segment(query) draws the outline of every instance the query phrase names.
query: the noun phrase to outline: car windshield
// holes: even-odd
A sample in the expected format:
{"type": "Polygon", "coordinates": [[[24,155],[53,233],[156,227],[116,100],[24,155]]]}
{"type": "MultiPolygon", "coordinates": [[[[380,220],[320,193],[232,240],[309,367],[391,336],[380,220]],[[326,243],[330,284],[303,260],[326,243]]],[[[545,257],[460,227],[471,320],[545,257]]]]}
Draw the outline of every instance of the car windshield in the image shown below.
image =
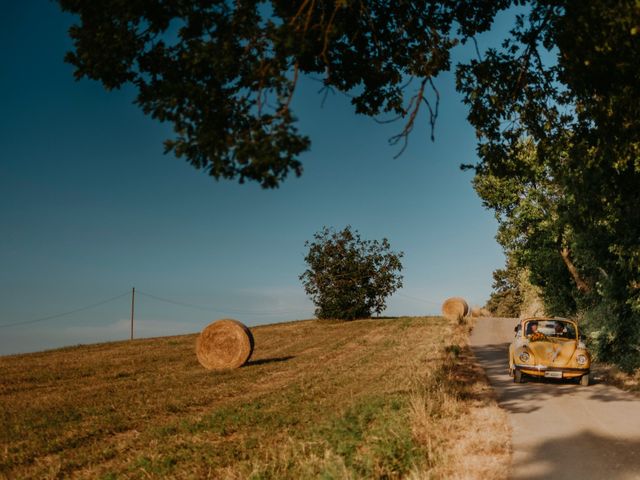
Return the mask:
{"type": "Polygon", "coordinates": [[[570,322],[561,320],[532,320],[525,322],[525,333],[527,337],[537,333],[553,338],[570,339],[576,339],[576,330],[574,324],[570,322]]]}

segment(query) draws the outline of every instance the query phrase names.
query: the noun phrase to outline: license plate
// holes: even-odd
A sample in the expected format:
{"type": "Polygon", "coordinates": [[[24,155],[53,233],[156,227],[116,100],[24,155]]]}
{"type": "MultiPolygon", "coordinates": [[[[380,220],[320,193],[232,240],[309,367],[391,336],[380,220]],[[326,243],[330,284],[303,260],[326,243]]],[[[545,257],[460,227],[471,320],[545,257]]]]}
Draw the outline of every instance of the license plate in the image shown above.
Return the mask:
{"type": "Polygon", "coordinates": [[[544,376],[548,378],[562,378],[562,372],[558,371],[548,371],[544,373],[544,376]]]}

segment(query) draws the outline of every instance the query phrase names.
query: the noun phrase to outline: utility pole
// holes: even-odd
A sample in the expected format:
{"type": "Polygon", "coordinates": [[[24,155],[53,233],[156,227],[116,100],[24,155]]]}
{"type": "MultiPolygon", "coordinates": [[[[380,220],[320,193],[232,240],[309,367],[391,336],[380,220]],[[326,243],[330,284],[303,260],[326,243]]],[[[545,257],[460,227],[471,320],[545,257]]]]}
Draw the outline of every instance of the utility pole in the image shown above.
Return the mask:
{"type": "Polygon", "coordinates": [[[135,287],[133,287],[132,290],[131,311],[131,329],[130,340],[133,340],[134,336],[134,318],[135,298],[135,287]]]}

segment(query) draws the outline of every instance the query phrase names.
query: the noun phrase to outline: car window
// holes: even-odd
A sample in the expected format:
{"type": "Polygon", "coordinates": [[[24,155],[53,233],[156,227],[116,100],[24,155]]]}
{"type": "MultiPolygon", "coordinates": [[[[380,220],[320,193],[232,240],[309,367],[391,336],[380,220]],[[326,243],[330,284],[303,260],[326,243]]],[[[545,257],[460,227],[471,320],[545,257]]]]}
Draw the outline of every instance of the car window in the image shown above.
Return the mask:
{"type": "Polygon", "coordinates": [[[541,322],[535,321],[530,321],[526,323],[525,324],[525,335],[529,336],[533,334],[534,332],[539,331],[540,323],[541,322]]]}
{"type": "Polygon", "coordinates": [[[561,320],[532,320],[525,323],[525,334],[529,336],[536,332],[553,338],[576,339],[576,330],[574,324],[570,322],[561,320]]]}
{"type": "Polygon", "coordinates": [[[573,324],[566,322],[565,321],[564,325],[566,329],[565,338],[569,338],[574,339],[576,338],[576,330],[573,324]]]}

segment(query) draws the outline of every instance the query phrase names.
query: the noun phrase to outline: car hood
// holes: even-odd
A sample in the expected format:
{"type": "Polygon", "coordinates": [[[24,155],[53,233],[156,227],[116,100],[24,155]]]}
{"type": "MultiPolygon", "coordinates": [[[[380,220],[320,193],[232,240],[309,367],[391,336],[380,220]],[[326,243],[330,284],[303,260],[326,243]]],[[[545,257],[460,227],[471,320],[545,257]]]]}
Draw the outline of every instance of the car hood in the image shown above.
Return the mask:
{"type": "Polygon", "coordinates": [[[577,342],[574,340],[569,340],[565,341],[559,341],[555,342],[551,341],[543,341],[529,342],[527,346],[528,348],[534,355],[536,364],[561,367],[565,366],[570,362],[577,347],[577,342]]]}

